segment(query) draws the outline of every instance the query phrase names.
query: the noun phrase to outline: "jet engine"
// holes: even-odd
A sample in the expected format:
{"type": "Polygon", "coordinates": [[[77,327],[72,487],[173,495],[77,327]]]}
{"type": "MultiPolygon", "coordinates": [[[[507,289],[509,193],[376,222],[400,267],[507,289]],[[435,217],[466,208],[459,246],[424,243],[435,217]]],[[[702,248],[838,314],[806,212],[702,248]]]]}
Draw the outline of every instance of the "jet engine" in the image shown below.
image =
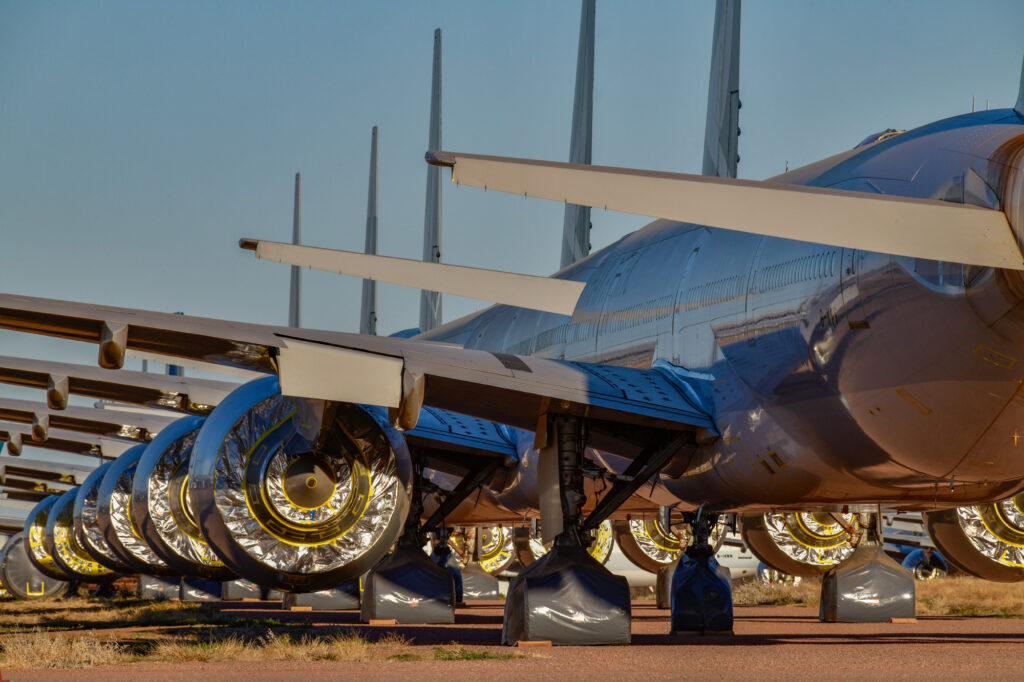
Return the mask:
{"type": "MultiPolygon", "coordinates": [[[[678,559],[683,550],[693,542],[688,523],[680,521],[672,524],[672,528],[665,528],[660,519],[633,519],[626,521],[612,521],[612,529],[615,540],[623,554],[635,565],[651,573],[657,573],[663,567],[671,564],[678,559]]],[[[713,530],[710,542],[716,553],[724,542],[727,529],[726,519],[723,515],[713,530]]]]}
{"type": "Polygon", "coordinates": [[[74,502],[79,488],[77,487],[66,492],[57,499],[49,510],[48,518],[45,528],[45,543],[49,554],[60,569],[68,575],[85,582],[94,583],[105,583],[115,579],[120,575],[97,561],[79,542],[74,533],[73,514],[74,502]]]}
{"type": "Polygon", "coordinates": [[[944,558],[951,564],[967,573],[990,581],[1013,582],[1024,580],[1024,493],[1011,498],[988,504],[924,513],[925,525],[929,535],[944,558]]]}
{"type": "Polygon", "coordinates": [[[109,462],[102,465],[92,472],[78,488],[73,505],[73,520],[75,535],[79,543],[95,561],[112,570],[122,573],[130,573],[132,569],[118,558],[107,542],[98,523],[98,503],[99,487],[104,476],[114,462],[109,462]]]}
{"type": "Polygon", "coordinates": [[[164,428],[147,446],[139,461],[132,483],[131,520],[156,555],[181,575],[219,581],[233,580],[236,576],[228,569],[207,543],[196,521],[187,485],[190,461],[199,431],[205,420],[201,417],[189,416],[180,419],[164,428]]]}
{"type": "Polygon", "coordinates": [[[8,539],[0,555],[0,582],[11,595],[20,599],[41,599],[58,597],[68,589],[68,583],[59,579],[54,579],[39,571],[34,561],[30,558],[29,549],[26,545],[24,532],[19,532],[8,539]]]}
{"type": "Polygon", "coordinates": [[[46,526],[54,505],[58,499],[58,495],[51,495],[38,503],[28,514],[26,518],[24,534],[27,556],[37,571],[45,576],[58,581],[66,581],[71,578],[55,561],[46,544],[46,526]]]}
{"type": "Polygon", "coordinates": [[[792,513],[776,513],[740,515],[741,537],[753,554],[769,567],[791,576],[812,577],[820,575],[849,556],[854,550],[849,529],[857,530],[855,515],[823,512],[815,513],[806,512],[792,513]]]}
{"type": "Polygon", "coordinates": [[[166,563],[156,555],[132,521],[130,511],[133,480],[140,459],[148,444],[139,444],[129,449],[114,461],[106,471],[100,483],[97,498],[97,524],[110,548],[118,559],[136,572],[156,576],[171,576],[176,574],[166,563]]]}
{"type": "Polygon", "coordinates": [[[276,375],[246,383],[227,396],[207,418],[194,443],[187,486],[204,537],[226,566],[235,573],[261,585],[295,592],[314,591],[333,587],[358,578],[382,558],[398,538],[408,514],[412,470],[410,454],[401,435],[387,423],[384,411],[347,403],[330,403],[281,395],[276,375]]]}

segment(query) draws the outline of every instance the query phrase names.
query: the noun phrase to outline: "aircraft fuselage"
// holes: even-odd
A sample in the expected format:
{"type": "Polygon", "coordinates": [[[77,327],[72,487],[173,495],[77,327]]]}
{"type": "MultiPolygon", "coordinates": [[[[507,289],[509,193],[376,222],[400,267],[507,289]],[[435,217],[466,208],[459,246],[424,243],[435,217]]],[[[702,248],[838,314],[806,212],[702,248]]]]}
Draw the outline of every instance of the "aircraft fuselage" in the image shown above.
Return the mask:
{"type": "MultiPolygon", "coordinates": [[[[688,474],[675,479],[662,477],[667,490],[686,503],[726,510],[796,508],[880,502],[898,508],[937,508],[1005,498],[1024,486],[1024,278],[1019,272],[854,250],[658,220],[555,275],[588,282],[572,318],[497,305],[423,336],[492,351],[645,367],[658,359],[714,376],[715,415],[722,437],[702,448],[688,474]]],[[[1012,110],[994,110],[950,118],[870,144],[772,179],[778,182],[953,201],[1006,210],[1012,224],[1024,226],[1010,205],[1021,207],[1024,119],[1012,110]]]]}

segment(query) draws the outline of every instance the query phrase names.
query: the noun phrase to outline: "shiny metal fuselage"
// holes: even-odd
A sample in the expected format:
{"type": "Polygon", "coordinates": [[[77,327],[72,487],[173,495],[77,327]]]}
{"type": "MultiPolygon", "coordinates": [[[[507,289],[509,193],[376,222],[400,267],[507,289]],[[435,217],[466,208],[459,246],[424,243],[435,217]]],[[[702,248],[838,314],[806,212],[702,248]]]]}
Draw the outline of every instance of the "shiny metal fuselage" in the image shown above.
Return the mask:
{"type": "MultiPolygon", "coordinates": [[[[493,351],[643,367],[658,359],[713,376],[715,417],[722,437],[703,447],[686,475],[661,479],[666,490],[686,504],[729,510],[819,508],[880,502],[890,508],[939,508],[1004,498],[1024,486],[1024,279],[1018,272],[859,251],[658,220],[555,275],[588,282],[572,318],[497,305],[422,336],[493,351]]],[[[1011,109],[954,117],[864,146],[772,179],[777,182],[963,202],[996,209],[1021,204],[1020,161],[1024,147],[1024,119],[1011,109]]],[[[1024,227],[1018,216],[1009,215],[1011,224],[1024,227]]]]}

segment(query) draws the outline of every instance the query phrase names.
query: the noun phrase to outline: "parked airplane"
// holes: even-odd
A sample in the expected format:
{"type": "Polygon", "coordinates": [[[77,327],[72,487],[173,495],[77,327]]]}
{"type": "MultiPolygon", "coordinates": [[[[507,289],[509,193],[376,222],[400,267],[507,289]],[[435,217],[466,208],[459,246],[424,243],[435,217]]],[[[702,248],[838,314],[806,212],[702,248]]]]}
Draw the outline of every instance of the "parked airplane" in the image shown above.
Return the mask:
{"type": "MultiPolygon", "coordinates": [[[[763,183],[430,151],[430,162],[450,166],[457,183],[663,217],[535,285],[537,300],[493,307],[409,340],[254,325],[12,295],[0,295],[0,327],[99,343],[99,365],[118,369],[130,348],[277,374],[242,385],[213,409],[196,438],[188,485],[206,538],[230,567],[312,580],[317,573],[352,579],[381,558],[415,514],[424,452],[404,439],[433,408],[510,426],[530,434],[500,458],[501,488],[537,469],[534,487],[514,492],[538,503],[545,533],[560,532],[560,560],[586,563],[573,548],[633,494],[669,495],[689,511],[698,537],[717,512],[742,512],[751,548],[813,567],[843,559],[839,540],[858,532],[852,514],[884,508],[925,510],[932,537],[947,559],[970,572],[993,579],[1021,580],[1019,492],[1024,471],[1015,450],[1022,406],[1016,398],[1024,378],[1019,327],[1024,141],[1024,88],[1014,108],[965,114],[897,134],[876,134],[854,149],[763,183]],[[286,504],[247,509],[247,489],[277,482],[308,502],[309,517],[292,517],[286,504]],[[578,292],[571,311],[544,308],[571,289],[578,292]],[[609,486],[598,501],[583,477],[609,486]],[[273,548],[283,540],[300,550],[285,557],[273,548]]],[[[470,491],[497,479],[481,472],[497,459],[470,446],[454,454],[470,491]]],[[[443,292],[452,266],[429,265],[434,287],[443,292]]],[[[471,274],[482,291],[507,276],[479,270],[471,274]]],[[[359,254],[368,271],[387,272],[391,262],[359,254]]],[[[441,507],[469,499],[450,490],[441,507]]]]}

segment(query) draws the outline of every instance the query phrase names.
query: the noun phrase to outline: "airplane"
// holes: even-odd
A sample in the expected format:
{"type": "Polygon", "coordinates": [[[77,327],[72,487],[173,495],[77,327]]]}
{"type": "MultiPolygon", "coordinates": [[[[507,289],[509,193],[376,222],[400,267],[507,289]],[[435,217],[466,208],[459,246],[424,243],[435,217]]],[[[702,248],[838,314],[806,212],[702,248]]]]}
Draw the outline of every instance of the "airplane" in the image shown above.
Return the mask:
{"type": "MultiPolygon", "coordinates": [[[[555,274],[543,293],[562,296],[573,282],[585,284],[571,315],[501,304],[409,340],[246,324],[12,295],[0,295],[0,327],[98,343],[100,366],[119,368],[128,348],[276,373],[241,386],[211,412],[198,436],[189,485],[210,542],[229,553],[260,553],[230,536],[242,484],[239,451],[260,447],[260,458],[290,451],[299,460],[316,444],[367,468],[357,483],[381,492],[354,521],[365,542],[309,553],[354,577],[398,538],[416,476],[402,432],[414,429],[425,407],[446,410],[532,432],[540,483],[536,491],[545,532],[559,529],[561,554],[578,558],[579,535],[658,474],[658,485],[687,509],[698,531],[718,512],[736,512],[791,562],[814,565],[857,514],[883,508],[924,510],[932,539],[951,563],[990,580],[1022,578],[1014,547],[1016,498],[1024,478],[1014,454],[1020,372],[1015,314],[1024,259],[1019,244],[1024,91],[1013,108],[974,112],[895,134],[878,134],[846,152],[761,183],[430,151],[427,159],[450,167],[457,182],[663,218],[555,274]],[[583,515],[584,471],[611,485],[587,516],[583,515]],[[583,459],[613,453],[596,465],[583,459]]],[[[481,287],[500,277],[478,271],[481,287]]]]}

